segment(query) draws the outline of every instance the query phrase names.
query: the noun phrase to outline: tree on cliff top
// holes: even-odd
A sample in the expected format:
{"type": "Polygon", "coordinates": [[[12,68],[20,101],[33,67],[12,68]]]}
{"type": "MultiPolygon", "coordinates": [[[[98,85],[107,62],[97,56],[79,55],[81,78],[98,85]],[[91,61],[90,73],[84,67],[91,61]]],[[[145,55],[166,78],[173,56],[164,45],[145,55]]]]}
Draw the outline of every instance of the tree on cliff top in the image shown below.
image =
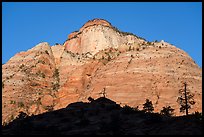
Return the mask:
{"type": "Polygon", "coordinates": [[[153,112],[154,108],[152,103],[153,102],[148,99],[146,99],[146,101],[143,105],[143,110],[146,112],[153,112]]]}
{"type": "Polygon", "coordinates": [[[187,84],[185,81],[184,85],[184,89],[180,89],[179,92],[181,95],[179,98],[178,96],[177,103],[178,101],[181,106],[180,108],[180,112],[184,112],[182,113],[186,112],[186,115],[188,115],[188,110],[192,108],[190,107],[195,104],[194,97],[193,99],[194,95],[195,94],[190,93],[190,92],[187,88],[187,84]]]}

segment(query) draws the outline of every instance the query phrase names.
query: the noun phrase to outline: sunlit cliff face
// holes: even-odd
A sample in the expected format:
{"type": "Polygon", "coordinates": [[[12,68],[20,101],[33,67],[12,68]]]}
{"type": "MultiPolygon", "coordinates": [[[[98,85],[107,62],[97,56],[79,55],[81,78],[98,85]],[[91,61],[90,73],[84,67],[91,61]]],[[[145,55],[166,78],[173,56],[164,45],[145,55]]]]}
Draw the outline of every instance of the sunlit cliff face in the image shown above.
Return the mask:
{"type": "Polygon", "coordinates": [[[133,107],[139,106],[141,110],[146,99],[152,100],[155,112],[159,112],[165,106],[170,106],[175,109],[175,115],[184,115],[178,111],[180,107],[177,101],[179,94],[179,89],[183,88],[183,81],[188,84],[188,89],[193,93],[196,104],[188,111],[191,113],[197,111],[201,112],[202,105],[202,71],[187,53],[176,47],[164,41],[158,42],[149,42],[133,34],[120,31],[105,20],[99,19],[95,19],[85,23],[82,28],[77,31],[70,34],[64,45],[57,45],[51,46],[45,42],[39,44],[25,52],[18,53],[9,60],[6,64],[2,65],[2,123],[12,121],[21,110],[29,115],[36,115],[47,112],[51,109],[55,110],[66,107],[69,104],[78,101],[87,101],[88,97],[96,98],[100,97],[102,91],[106,93],[106,97],[122,105],[129,105],[133,107]]]}

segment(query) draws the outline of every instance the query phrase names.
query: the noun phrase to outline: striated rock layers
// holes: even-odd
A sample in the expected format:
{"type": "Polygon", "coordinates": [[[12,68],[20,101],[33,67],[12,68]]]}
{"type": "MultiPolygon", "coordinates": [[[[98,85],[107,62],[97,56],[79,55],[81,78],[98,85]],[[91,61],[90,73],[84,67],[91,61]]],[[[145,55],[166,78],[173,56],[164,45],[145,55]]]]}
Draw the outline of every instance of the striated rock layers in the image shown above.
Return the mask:
{"type": "Polygon", "coordinates": [[[180,96],[179,89],[183,89],[183,82],[187,82],[187,87],[190,92],[194,94],[195,103],[190,110],[190,113],[197,111],[202,112],[202,71],[187,53],[176,47],[164,41],[158,42],[148,42],[141,38],[131,33],[121,32],[107,21],[100,19],[95,19],[87,22],[80,30],[70,34],[64,45],[60,45],[50,46],[47,42],[41,43],[28,51],[18,53],[2,66],[2,124],[10,122],[22,111],[30,115],[35,115],[49,111],[60,109],[65,107],[69,104],[78,101],[88,101],[87,97],[97,98],[104,95],[108,98],[115,101],[123,106],[127,104],[133,107],[139,106],[141,110],[146,99],[150,99],[153,104],[155,112],[159,112],[165,106],[169,105],[175,109],[175,115],[184,115],[178,111],[180,106],[176,99],[180,96]]]}
{"type": "Polygon", "coordinates": [[[100,20],[96,19],[95,20],[89,21],[78,31],[76,31],[72,33],[68,36],[68,40],[64,43],[65,49],[74,53],[85,53],[89,52],[92,54],[94,54],[101,50],[108,48],[112,48],[110,47],[117,48],[121,47],[124,45],[131,45],[141,43],[146,41],[138,38],[133,35],[127,35],[130,33],[125,33],[121,32],[116,28],[111,26],[111,24],[104,20],[100,20]]]}

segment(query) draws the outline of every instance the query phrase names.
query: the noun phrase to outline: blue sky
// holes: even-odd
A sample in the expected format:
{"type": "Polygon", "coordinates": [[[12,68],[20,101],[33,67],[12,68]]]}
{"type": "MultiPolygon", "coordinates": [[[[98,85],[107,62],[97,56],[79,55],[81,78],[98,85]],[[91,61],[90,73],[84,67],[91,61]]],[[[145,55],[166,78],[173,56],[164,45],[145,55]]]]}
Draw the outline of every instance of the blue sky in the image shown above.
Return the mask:
{"type": "Polygon", "coordinates": [[[200,2],[146,2],[94,2],[58,2],[18,2],[14,3],[8,2],[2,2],[2,63],[6,63],[12,56],[21,51],[26,51],[41,42],[47,42],[51,45],[58,43],[63,44],[69,34],[74,31],[78,30],[89,20],[96,18],[100,18],[105,19],[120,30],[122,31],[134,33],[138,36],[142,37],[149,41],[159,40],[164,40],[174,45],[188,53],[199,66],[202,67],[202,3],[200,2]]]}

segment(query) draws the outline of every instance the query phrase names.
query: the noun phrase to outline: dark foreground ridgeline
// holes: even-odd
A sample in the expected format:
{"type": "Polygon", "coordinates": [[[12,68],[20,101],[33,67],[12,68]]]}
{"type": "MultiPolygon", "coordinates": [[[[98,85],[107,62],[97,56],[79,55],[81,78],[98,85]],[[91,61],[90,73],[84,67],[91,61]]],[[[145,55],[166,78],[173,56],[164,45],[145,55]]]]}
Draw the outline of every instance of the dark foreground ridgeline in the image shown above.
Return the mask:
{"type": "Polygon", "coordinates": [[[65,108],[54,111],[49,112],[34,116],[28,116],[22,112],[17,119],[7,125],[2,127],[2,134],[5,135],[202,135],[202,120],[201,116],[197,115],[193,115],[174,117],[169,117],[161,115],[157,113],[149,113],[132,108],[128,106],[122,107],[115,102],[105,97],[102,97],[95,100],[90,100],[90,103],[80,102],[73,103],[69,105],[65,108]]]}

